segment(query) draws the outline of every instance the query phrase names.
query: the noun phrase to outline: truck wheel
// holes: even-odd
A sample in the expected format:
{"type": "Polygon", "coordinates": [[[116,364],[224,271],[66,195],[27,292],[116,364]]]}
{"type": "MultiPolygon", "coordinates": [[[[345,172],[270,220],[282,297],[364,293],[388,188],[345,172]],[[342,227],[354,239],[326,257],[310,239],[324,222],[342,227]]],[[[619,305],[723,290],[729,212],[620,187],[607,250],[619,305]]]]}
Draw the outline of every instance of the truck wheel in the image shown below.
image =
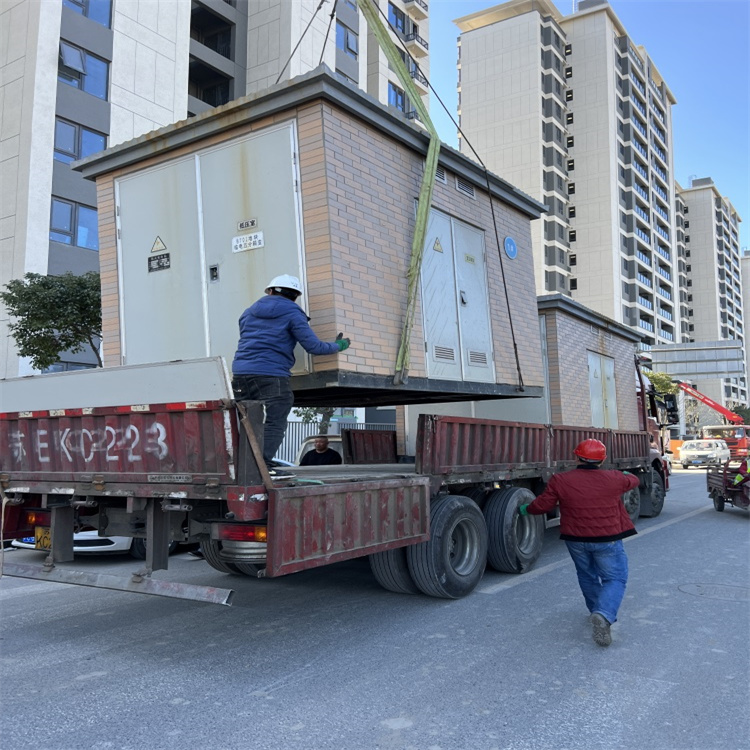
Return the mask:
{"type": "Polygon", "coordinates": [[[224,573],[233,574],[239,574],[239,570],[234,564],[223,561],[220,556],[221,544],[218,540],[209,539],[201,541],[201,548],[204,558],[212,568],[224,573]]]}
{"type": "MultiPolygon", "coordinates": [[[[141,561],[146,559],[146,540],[141,538],[133,538],[129,552],[130,556],[141,561]]],[[[170,542],[168,553],[171,554],[176,550],[178,543],[174,541],[170,542]]]]}
{"type": "Polygon", "coordinates": [[[723,512],[725,508],[725,502],[724,497],[717,493],[713,493],[712,498],[714,507],[717,512],[723,512]]]}
{"type": "Polygon", "coordinates": [[[651,473],[651,482],[649,487],[639,491],[641,495],[641,506],[642,510],[639,510],[639,514],[644,517],[655,517],[659,515],[663,508],[665,497],[664,481],[661,475],[656,470],[652,468],[651,473]]]}
{"type": "Polygon", "coordinates": [[[265,569],[265,565],[261,565],[253,563],[242,562],[238,562],[234,563],[227,563],[238,570],[237,571],[247,576],[254,578],[260,578],[259,573],[265,569]]]}
{"type": "Polygon", "coordinates": [[[622,495],[622,501],[632,523],[635,524],[640,514],[640,492],[639,488],[635,488],[630,490],[622,495]]]}
{"type": "Polygon", "coordinates": [[[529,569],[536,561],[541,553],[544,533],[544,517],[535,515],[519,516],[518,509],[521,505],[531,503],[536,497],[529,489],[518,487],[511,487],[492,492],[489,496],[484,511],[489,535],[488,560],[491,567],[497,571],[509,573],[522,573],[529,569]]]}
{"type": "Polygon", "coordinates": [[[407,547],[407,560],[410,573],[419,590],[428,595],[443,598],[456,599],[467,595],[477,586],[485,570],[487,554],[487,528],[481,511],[474,502],[465,496],[445,495],[437,498],[432,504],[430,516],[430,540],[407,547]]]}
{"type": "Polygon", "coordinates": [[[396,593],[411,594],[419,593],[419,589],[415,583],[408,568],[406,548],[402,547],[369,555],[369,561],[372,572],[378,583],[385,589],[396,593]]]}

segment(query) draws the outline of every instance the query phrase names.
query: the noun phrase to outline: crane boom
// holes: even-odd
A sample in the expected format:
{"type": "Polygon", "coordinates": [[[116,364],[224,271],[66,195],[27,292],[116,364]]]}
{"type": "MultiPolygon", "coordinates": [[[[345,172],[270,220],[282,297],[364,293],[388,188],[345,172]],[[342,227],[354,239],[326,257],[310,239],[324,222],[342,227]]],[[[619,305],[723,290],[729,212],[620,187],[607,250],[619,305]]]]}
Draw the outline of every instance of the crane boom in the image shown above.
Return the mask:
{"type": "Polygon", "coordinates": [[[722,415],[733,424],[743,424],[744,421],[742,417],[729,410],[687,384],[680,381],[673,381],[683,391],[697,400],[705,404],[722,415]]]}

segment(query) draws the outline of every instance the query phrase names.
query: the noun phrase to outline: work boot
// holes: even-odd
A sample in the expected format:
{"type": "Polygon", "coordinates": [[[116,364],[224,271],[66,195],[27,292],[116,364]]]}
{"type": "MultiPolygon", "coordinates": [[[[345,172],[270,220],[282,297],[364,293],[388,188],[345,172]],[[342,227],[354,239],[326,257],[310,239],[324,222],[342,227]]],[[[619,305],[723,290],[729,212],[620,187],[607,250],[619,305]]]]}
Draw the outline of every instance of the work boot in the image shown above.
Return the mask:
{"type": "Polygon", "coordinates": [[[592,637],[595,643],[600,646],[605,647],[610,645],[612,640],[610,629],[611,624],[604,616],[599,613],[593,613],[590,618],[590,621],[593,627],[592,637]]]}

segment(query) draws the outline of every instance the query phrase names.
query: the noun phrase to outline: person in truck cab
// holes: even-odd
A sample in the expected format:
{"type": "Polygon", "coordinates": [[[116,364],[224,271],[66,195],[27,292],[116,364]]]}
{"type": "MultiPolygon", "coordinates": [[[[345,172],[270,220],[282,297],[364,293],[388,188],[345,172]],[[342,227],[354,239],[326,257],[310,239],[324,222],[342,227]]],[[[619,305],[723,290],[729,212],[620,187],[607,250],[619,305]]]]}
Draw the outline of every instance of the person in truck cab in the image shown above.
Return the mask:
{"type": "Polygon", "coordinates": [[[329,447],[329,438],[323,434],[315,438],[314,445],[314,449],[307,451],[300,461],[300,466],[310,466],[333,465],[342,464],[342,457],[337,451],[329,447]]]}
{"type": "Polygon", "coordinates": [[[576,568],[579,585],[589,611],[594,643],[601,646],[609,646],[611,642],[610,626],[617,620],[618,611],[624,597],[628,576],[628,562],[622,539],[637,533],[622,501],[622,494],[638,487],[639,479],[625,472],[599,469],[606,456],[606,446],[598,440],[588,439],[578,444],[574,451],[579,463],[575,469],[552,476],[545,489],[533,502],[520,506],[519,514],[543,515],[559,504],[561,537],[565,541],[576,568]]]}
{"type": "Polygon", "coordinates": [[[243,312],[239,320],[240,337],[232,368],[232,386],[235,400],[255,400],[264,402],[265,416],[263,454],[265,462],[272,474],[275,467],[273,459],[285,435],[288,417],[294,402],[290,381],[294,359],[294,349],[297,342],[311,355],[328,355],[347,350],[351,341],[340,334],[334,342],[325,342],[319,339],[310,326],[308,317],[296,302],[303,292],[299,278],[286,274],[272,278],[265,290],[266,295],[243,312]]]}

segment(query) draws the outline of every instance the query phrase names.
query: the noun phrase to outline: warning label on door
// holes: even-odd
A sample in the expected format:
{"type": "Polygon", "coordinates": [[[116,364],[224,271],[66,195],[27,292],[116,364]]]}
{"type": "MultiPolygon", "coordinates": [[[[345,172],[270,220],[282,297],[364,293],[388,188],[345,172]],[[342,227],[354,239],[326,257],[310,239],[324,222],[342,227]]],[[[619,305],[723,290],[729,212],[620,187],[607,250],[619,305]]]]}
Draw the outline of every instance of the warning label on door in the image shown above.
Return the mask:
{"type": "Polygon", "coordinates": [[[166,246],[159,236],[157,236],[153,244],[150,253],[162,252],[168,248],[166,246]]]}
{"type": "Polygon", "coordinates": [[[148,272],[151,272],[169,269],[170,267],[170,253],[163,253],[163,254],[152,256],[148,258],[148,272]]]}

